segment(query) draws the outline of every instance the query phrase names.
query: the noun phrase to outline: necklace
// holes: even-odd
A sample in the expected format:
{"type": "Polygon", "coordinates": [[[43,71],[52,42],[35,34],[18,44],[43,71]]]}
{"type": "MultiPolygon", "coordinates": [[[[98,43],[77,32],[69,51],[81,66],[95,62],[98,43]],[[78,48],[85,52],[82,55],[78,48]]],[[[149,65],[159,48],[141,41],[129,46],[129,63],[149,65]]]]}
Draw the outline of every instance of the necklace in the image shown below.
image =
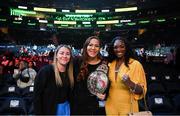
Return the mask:
{"type": "Polygon", "coordinates": [[[115,70],[115,81],[117,81],[118,72],[120,71],[120,67],[122,63],[122,61],[120,60],[116,60],[115,68],[114,72],[115,70]]]}
{"type": "Polygon", "coordinates": [[[119,69],[116,70],[115,68],[115,73],[118,73],[119,71],[119,69]]]}
{"type": "Polygon", "coordinates": [[[116,61],[115,69],[115,73],[118,73],[121,65],[122,63],[122,61],[116,61]]]}

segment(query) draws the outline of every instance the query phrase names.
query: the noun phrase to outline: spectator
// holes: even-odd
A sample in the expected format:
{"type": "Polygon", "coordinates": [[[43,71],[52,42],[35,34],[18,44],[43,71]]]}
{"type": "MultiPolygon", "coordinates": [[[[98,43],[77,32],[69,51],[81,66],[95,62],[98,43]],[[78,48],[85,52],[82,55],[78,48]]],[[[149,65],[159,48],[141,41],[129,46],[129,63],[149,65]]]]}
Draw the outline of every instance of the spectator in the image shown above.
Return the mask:
{"type": "Polygon", "coordinates": [[[105,94],[100,93],[96,94],[93,94],[89,91],[87,83],[88,83],[88,79],[91,73],[93,73],[102,63],[103,65],[103,61],[105,61],[100,54],[100,48],[101,44],[99,38],[95,36],[91,36],[85,41],[83,49],[82,57],[76,57],[78,58],[74,59],[74,63],[75,69],[74,67],[75,81],[75,92],[74,98],[73,109],[72,114],[81,115],[105,115],[105,110],[101,112],[100,113],[99,102],[97,102],[105,98],[105,94]]]}
{"type": "Polygon", "coordinates": [[[110,60],[109,67],[109,75],[110,85],[109,92],[105,106],[107,115],[126,115],[131,112],[138,112],[139,111],[138,106],[138,100],[141,99],[146,92],[147,88],[146,87],[146,79],[143,67],[142,66],[139,61],[135,60],[132,49],[131,49],[129,44],[125,38],[119,36],[114,38],[109,49],[109,62],[110,60]],[[130,101],[133,100],[133,102],[130,101]]]}
{"type": "Polygon", "coordinates": [[[56,50],[54,56],[53,64],[42,67],[38,73],[37,77],[35,78],[34,89],[34,106],[35,114],[58,115],[70,115],[70,106],[69,104],[71,92],[73,88],[74,82],[73,71],[73,67],[71,61],[72,57],[71,50],[67,45],[60,45],[56,50]]]}
{"type": "Polygon", "coordinates": [[[17,81],[17,86],[21,88],[26,88],[24,87],[31,86],[34,82],[34,81],[36,74],[37,74],[35,70],[31,68],[28,68],[28,63],[25,61],[20,61],[19,69],[15,69],[14,72],[13,76],[17,81]]]}

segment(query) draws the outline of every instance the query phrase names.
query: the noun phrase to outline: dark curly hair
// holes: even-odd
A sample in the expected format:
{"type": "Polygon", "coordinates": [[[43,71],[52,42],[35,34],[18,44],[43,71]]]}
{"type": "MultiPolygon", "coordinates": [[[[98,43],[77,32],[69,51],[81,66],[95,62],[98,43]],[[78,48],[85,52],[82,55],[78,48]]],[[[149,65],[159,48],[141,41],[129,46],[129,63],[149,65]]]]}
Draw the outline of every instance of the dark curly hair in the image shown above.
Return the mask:
{"type": "Polygon", "coordinates": [[[117,59],[117,57],[114,52],[114,47],[113,47],[116,40],[120,40],[124,42],[126,50],[124,57],[125,57],[125,64],[128,68],[129,67],[128,64],[130,58],[138,59],[135,57],[135,55],[128,40],[127,39],[127,38],[119,36],[116,36],[111,42],[109,45],[108,50],[109,55],[108,58],[109,62],[111,62],[116,59],[117,59]]]}

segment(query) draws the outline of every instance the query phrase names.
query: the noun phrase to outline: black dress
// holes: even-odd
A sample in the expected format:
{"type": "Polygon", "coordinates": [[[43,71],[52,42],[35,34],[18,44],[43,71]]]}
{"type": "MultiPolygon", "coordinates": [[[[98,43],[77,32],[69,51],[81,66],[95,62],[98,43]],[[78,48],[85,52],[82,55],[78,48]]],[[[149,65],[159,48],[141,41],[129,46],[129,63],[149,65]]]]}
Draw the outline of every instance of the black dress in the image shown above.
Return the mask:
{"type": "Polygon", "coordinates": [[[88,67],[88,73],[85,78],[84,80],[77,81],[77,76],[80,70],[80,65],[81,67],[82,60],[79,58],[74,60],[74,71],[75,83],[74,94],[73,105],[71,109],[71,114],[76,115],[105,115],[105,109],[103,108],[99,108],[99,99],[94,95],[90,93],[87,87],[87,78],[92,72],[96,70],[96,69],[101,63],[101,62],[97,64],[94,65],[88,64],[87,69],[88,67]]]}
{"type": "Polygon", "coordinates": [[[37,77],[36,75],[34,86],[34,97],[33,101],[35,114],[42,114],[55,115],[56,113],[57,108],[57,104],[62,103],[66,102],[64,101],[69,101],[69,98],[71,94],[71,90],[70,86],[69,79],[66,73],[60,73],[63,84],[63,86],[61,87],[56,85],[55,78],[54,70],[52,65],[49,65],[45,66],[39,71],[37,77]]]}

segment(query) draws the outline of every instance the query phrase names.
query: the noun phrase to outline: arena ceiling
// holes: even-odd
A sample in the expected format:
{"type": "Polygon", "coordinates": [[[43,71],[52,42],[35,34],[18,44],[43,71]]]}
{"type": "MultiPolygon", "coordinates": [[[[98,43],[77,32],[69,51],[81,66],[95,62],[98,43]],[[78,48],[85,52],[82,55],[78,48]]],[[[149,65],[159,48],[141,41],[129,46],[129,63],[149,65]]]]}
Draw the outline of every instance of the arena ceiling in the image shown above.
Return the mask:
{"type": "Polygon", "coordinates": [[[99,9],[106,8],[123,7],[134,6],[138,6],[144,8],[162,7],[162,6],[166,7],[171,6],[175,6],[175,7],[179,4],[179,0],[1,0],[1,5],[5,5],[20,4],[44,7],[48,7],[63,8],[72,8],[76,9],[78,8],[82,9],[93,8],[101,8],[99,9]]]}
{"type": "Polygon", "coordinates": [[[40,30],[46,28],[51,31],[57,28],[71,28],[75,29],[94,28],[101,28],[107,30],[113,30],[127,27],[133,28],[139,26],[148,26],[151,24],[155,24],[161,22],[167,23],[172,22],[174,23],[180,20],[180,11],[179,13],[180,7],[179,0],[0,0],[0,26],[4,27],[5,26],[16,28],[21,28],[36,29],[40,30]],[[82,16],[75,12],[76,9],[94,9],[98,12],[90,15],[86,14],[82,16]],[[130,6],[137,6],[138,10],[136,11],[120,13],[115,11],[116,8],[132,7],[130,6]],[[37,6],[45,8],[54,8],[58,11],[53,13],[49,12],[37,11],[37,13],[33,14],[34,12],[33,8],[37,6]],[[26,6],[29,8],[26,10],[18,10],[17,7],[23,5],[21,6],[26,6]],[[62,12],[62,9],[66,9],[71,11],[68,16],[68,13],[62,12]],[[110,12],[106,13],[102,13],[101,9],[102,10],[106,10],[106,7],[110,12]],[[65,26],[64,23],[68,21],[73,21],[73,24],[69,22],[65,26]],[[110,23],[107,21],[117,21],[114,23],[110,23]],[[107,22],[101,25],[103,21],[107,22]],[[65,21],[62,25],[61,21],[65,21]],[[89,21],[88,24],[85,22],[89,21]],[[60,21],[61,25],[60,23],[56,21],[60,21]],[[86,16],[91,17],[87,18],[86,16]]]}

